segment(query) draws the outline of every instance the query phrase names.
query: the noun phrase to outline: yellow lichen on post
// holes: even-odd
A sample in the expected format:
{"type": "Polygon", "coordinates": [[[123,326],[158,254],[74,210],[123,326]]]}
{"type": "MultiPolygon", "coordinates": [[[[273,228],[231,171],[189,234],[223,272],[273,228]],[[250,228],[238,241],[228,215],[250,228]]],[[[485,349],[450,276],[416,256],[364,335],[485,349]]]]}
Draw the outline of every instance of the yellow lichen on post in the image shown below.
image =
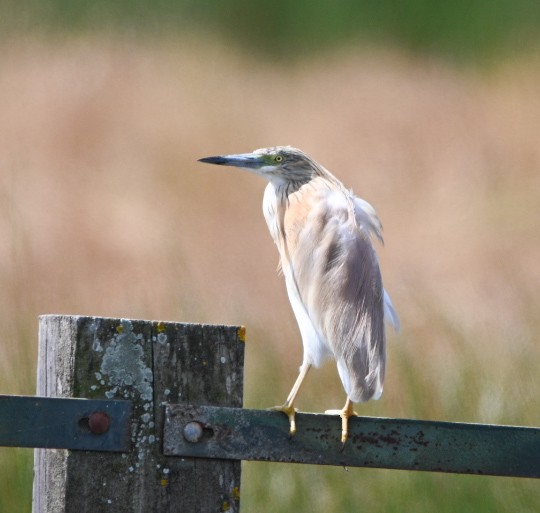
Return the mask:
{"type": "Polygon", "coordinates": [[[240,326],[238,329],[238,337],[240,341],[245,343],[246,339],[246,330],[245,326],[240,326]]]}

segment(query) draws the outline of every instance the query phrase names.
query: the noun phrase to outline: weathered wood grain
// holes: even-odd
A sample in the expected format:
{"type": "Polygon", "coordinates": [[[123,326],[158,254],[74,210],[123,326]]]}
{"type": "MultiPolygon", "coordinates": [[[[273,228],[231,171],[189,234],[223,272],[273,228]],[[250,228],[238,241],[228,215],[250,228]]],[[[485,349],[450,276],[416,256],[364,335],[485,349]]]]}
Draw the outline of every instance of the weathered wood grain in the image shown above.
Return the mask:
{"type": "Polygon", "coordinates": [[[96,513],[101,512],[130,513],[198,511],[212,512],[239,511],[240,462],[221,460],[205,461],[162,456],[163,403],[170,402],[242,407],[244,349],[242,328],[232,327],[70,316],[43,316],[40,320],[40,339],[37,394],[44,396],[130,399],[135,403],[132,424],[132,451],[125,454],[98,453],[58,450],[36,450],[33,513],[96,513]]]}

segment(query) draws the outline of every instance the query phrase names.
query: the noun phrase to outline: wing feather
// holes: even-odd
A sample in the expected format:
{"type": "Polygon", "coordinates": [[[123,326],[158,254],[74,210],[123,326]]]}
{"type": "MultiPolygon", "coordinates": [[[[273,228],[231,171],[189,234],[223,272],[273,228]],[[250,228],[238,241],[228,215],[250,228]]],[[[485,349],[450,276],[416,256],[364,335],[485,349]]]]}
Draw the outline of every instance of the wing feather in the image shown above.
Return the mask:
{"type": "MultiPolygon", "coordinates": [[[[292,215],[285,225],[285,229],[290,265],[299,296],[307,314],[320,338],[337,361],[340,375],[346,391],[353,401],[366,401],[381,394],[385,367],[384,294],[377,256],[370,239],[371,233],[380,238],[380,224],[373,208],[366,202],[358,201],[344,190],[316,189],[307,197],[303,197],[301,203],[305,211],[305,215],[292,215]]],[[[316,354],[310,357],[316,361],[316,354]]]]}
{"type": "Polygon", "coordinates": [[[385,370],[385,318],[397,328],[399,322],[389,297],[383,287],[378,261],[371,238],[376,238],[382,242],[382,227],[374,208],[367,202],[354,196],[340,185],[318,176],[292,192],[270,183],[266,188],[263,208],[268,226],[280,253],[280,258],[289,297],[301,332],[304,348],[304,363],[319,366],[328,358],[333,356],[337,362],[338,371],[347,394],[355,402],[379,398],[382,392],[385,370]]]}

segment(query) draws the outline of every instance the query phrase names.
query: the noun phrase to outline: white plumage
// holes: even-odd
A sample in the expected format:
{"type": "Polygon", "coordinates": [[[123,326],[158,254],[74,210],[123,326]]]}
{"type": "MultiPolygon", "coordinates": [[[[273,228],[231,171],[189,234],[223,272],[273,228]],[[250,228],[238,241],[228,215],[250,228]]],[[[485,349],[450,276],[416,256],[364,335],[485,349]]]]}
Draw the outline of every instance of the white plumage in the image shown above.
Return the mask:
{"type": "Polygon", "coordinates": [[[245,167],[269,181],[264,193],[263,212],[271,235],[278,249],[289,299],[299,327],[303,343],[304,354],[299,376],[284,405],[278,408],[289,416],[292,434],[296,429],[294,418],[294,401],[303,380],[311,366],[319,367],[330,358],[335,358],[340,377],[347,396],[346,406],[340,412],[343,419],[342,440],[346,440],[348,432],[348,418],[354,414],[351,402],[361,402],[381,397],[383,387],[386,357],[385,318],[397,329],[399,322],[391,301],[383,286],[377,257],[372,242],[372,237],[382,242],[382,227],[374,208],[366,201],[353,195],[339,180],[301,151],[290,147],[276,147],[257,150],[253,153],[200,159],[204,162],[245,167]]]}

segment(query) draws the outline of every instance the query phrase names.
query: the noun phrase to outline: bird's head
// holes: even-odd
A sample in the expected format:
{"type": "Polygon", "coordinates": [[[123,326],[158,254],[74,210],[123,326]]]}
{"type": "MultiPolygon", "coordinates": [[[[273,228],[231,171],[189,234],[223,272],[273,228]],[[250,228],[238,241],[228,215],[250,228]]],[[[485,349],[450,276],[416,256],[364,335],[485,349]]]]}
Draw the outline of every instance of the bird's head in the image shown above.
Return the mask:
{"type": "Polygon", "coordinates": [[[289,146],[276,146],[278,147],[263,148],[256,150],[252,153],[238,154],[208,157],[199,159],[200,162],[229,166],[233,166],[242,168],[259,175],[272,182],[284,182],[295,181],[304,182],[321,173],[321,166],[300,150],[289,146]]]}

